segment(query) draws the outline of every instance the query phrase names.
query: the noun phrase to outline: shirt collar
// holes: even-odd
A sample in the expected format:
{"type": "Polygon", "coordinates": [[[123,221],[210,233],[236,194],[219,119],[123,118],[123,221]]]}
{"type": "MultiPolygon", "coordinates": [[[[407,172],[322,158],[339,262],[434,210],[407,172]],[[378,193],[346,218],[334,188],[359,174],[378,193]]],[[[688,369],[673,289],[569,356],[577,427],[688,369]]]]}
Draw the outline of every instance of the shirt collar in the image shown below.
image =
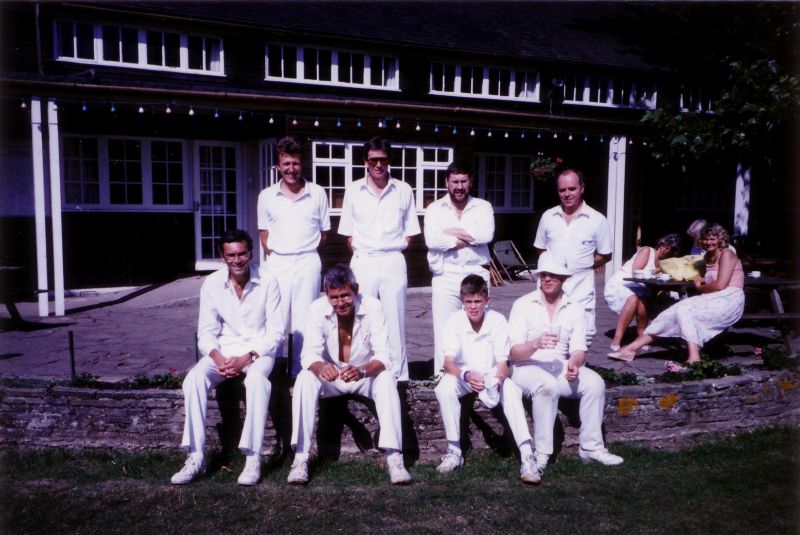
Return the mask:
{"type": "MultiPolygon", "coordinates": [[[[307,179],[303,178],[304,182],[303,190],[300,194],[296,199],[298,199],[310,194],[308,187],[307,188],[308,183],[307,179]]],[[[280,179],[280,181],[276,183],[276,195],[289,196],[282,190],[281,186],[283,182],[283,179],[280,179]]]]}
{"type": "MultiPolygon", "coordinates": [[[[573,217],[578,217],[582,216],[589,217],[588,209],[589,208],[584,199],[581,204],[577,211],[573,215],[573,217]]],[[[556,206],[556,210],[552,214],[563,217],[566,215],[561,204],[556,206]]]]}
{"type": "MultiPolygon", "coordinates": [[[[546,302],[540,288],[530,293],[530,301],[543,307],[546,307],[546,302]]],[[[561,299],[559,305],[559,311],[572,303],[572,299],[566,294],[562,290],[561,299]]]]}
{"type": "MultiPolygon", "coordinates": [[[[449,193],[441,197],[443,206],[445,206],[453,210],[454,208],[452,201],[450,197],[449,193]]],[[[467,211],[472,206],[474,206],[474,197],[469,194],[466,205],[462,211],[463,212],[467,211]]]]}
{"type": "MultiPolygon", "coordinates": [[[[248,281],[245,285],[245,290],[252,286],[259,286],[261,283],[259,271],[258,267],[251,263],[250,266],[250,277],[248,281]]],[[[231,284],[229,272],[228,273],[226,269],[226,275],[224,279],[224,286],[226,289],[231,288],[231,284]]]]}
{"type": "MultiPolygon", "coordinates": [[[[360,293],[355,296],[355,317],[361,318],[366,315],[366,311],[363,307],[363,297],[360,293]]],[[[327,302],[326,300],[327,306],[325,310],[325,315],[326,319],[331,320],[335,318],[336,314],[333,307],[328,300],[327,302]]]]}

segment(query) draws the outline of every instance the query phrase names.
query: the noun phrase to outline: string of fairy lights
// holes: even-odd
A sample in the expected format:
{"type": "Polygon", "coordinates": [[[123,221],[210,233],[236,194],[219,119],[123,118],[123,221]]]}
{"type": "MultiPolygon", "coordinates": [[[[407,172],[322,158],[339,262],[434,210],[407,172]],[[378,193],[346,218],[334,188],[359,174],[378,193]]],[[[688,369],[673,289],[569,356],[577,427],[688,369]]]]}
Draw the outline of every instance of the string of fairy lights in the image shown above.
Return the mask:
{"type": "MultiPolygon", "coordinates": [[[[141,115],[150,114],[161,114],[168,116],[204,117],[219,120],[234,120],[241,123],[273,125],[284,121],[287,127],[300,128],[333,128],[340,129],[351,126],[362,129],[372,120],[377,128],[398,131],[412,129],[418,133],[428,132],[438,135],[462,136],[536,141],[559,140],[588,143],[604,143],[612,136],[605,134],[597,134],[584,131],[556,128],[546,126],[525,128],[513,127],[492,127],[468,125],[463,123],[430,121],[422,119],[404,119],[394,116],[363,117],[359,116],[329,116],[256,111],[234,108],[211,107],[176,103],[155,103],[123,101],[95,101],[55,99],[57,107],[69,107],[82,113],[109,113],[113,115],[124,112],[141,115]]],[[[628,137],[628,145],[640,144],[646,147],[649,143],[647,139],[628,137]]],[[[30,101],[22,98],[19,102],[19,109],[27,110],[30,101]]]]}

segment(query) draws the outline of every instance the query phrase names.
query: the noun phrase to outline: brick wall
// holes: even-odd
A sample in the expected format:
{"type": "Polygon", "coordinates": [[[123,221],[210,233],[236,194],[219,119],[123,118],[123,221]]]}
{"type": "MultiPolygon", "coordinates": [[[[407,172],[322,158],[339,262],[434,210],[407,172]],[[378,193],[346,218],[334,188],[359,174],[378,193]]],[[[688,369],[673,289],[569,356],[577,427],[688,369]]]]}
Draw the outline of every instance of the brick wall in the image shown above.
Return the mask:
{"type": "MultiPolygon", "coordinates": [[[[747,375],[679,384],[610,387],[606,394],[605,427],[607,442],[642,442],[654,447],[670,448],[710,432],[734,432],[777,424],[800,424],[800,376],[787,372],[759,372],[747,375]]],[[[173,449],[179,445],[183,422],[182,392],[178,390],[128,390],[86,389],[58,386],[49,388],[0,387],[0,445],[126,449],[130,450],[173,449]]],[[[346,455],[373,448],[378,424],[369,403],[354,399],[332,399],[321,403],[320,413],[325,424],[319,431],[320,454],[333,456],[346,455]]],[[[432,388],[424,383],[412,383],[400,390],[404,408],[404,438],[406,453],[413,458],[431,459],[440,455],[446,446],[437,403],[432,388]]],[[[504,433],[502,410],[490,411],[468,397],[463,400],[462,423],[470,430],[462,435],[468,446],[478,449],[490,447],[504,453],[512,452],[510,433],[504,433]]],[[[235,384],[233,389],[217,392],[209,404],[208,446],[217,447],[224,443],[235,447],[238,421],[243,411],[238,405],[240,393],[235,384]]],[[[288,389],[277,388],[273,395],[272,411],[265,440],[265,451],[275,443],[276,432],[273,421],[278,421],[279,435],[287,436],[290,404],[288,389]]],[[[577,444],[576,403],[567,402],[563,404],[555,434],[567,448],[577,444]]]]}

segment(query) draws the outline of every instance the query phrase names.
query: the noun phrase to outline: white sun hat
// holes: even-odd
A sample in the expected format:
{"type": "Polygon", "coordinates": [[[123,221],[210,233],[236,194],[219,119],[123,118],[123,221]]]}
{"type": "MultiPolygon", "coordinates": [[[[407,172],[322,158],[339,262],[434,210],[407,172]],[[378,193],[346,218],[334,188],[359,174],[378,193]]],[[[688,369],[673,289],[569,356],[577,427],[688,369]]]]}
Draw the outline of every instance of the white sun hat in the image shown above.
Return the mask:
{"type": "Polygon", "coordinates": [[[545,251],[539,256],[537,268],[533,273],[537,275],[544,272],[564,276],[570,276],[571,274],[566,266],[566,260],[562,255],[549,251],[545,251]]]}

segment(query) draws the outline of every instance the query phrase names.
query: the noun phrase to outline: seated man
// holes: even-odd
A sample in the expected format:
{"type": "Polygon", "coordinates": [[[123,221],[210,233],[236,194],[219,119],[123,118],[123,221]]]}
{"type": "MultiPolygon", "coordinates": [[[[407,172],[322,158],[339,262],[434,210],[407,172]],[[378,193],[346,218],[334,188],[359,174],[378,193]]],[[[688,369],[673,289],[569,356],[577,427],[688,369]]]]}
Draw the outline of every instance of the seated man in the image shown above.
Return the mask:
{"type": "Polygon", "coordinates": [[[319,397],[333,397],[345,394],[356,394],[371,398],[375,403],[380,429],[379,448],[384,450],[392,484],[409,484],[412,478],[405,468],[401,451],[402,441],[400,402],[395,378],[391,370],[391,359],[387,352],[387,331],[386,322],[380,302],[374,298],[358,294],[358,285],[350,268],[341,264],[329,269],[322,280],[326,295],[313,302],[307,316],[301,360],[303,369],[297,377],[294,388],[292,404],[293,429],[291,443],[295,450],[295,458],[288,477],[289,484],[305,484],[308,480],[308,461],[319,397]]]}
{"type": "Polygon", "coordinates": [[[244,230],[227,230],[220,238],[221,257],[226,266],[207,277],[201,287],[198,326],[198,347],[202,357],[187,375],[183,383],[185,422],[181,446],[190,453],[183,468],[172,477],[172,484],[188,484],[204,471],[205,424],[208,392],[224,380],[245,374],[246,400],[246,414],[239,446],[246,456],[245,467],[238,479],[240,485],[255,485],[260,477],[260,457],[271,389],[271,384],[268,378],[274,365],[274,354],[282,339],[283,322],[279,310],[280,295],[276,280],[268,275],[259,275],[259,270],[250,264],[252,256],[252,239],[244,230]]]}
{"type": "Polygon", "coordinates": [[[513,366],[512,379],[522,390],[524,395],[532,397],[535,454],[532,460],[535,464],[535,476],[530,483],[539,483],[544,469],[553,450],[553,433],[559,397],[580,398],[580,458],[586,462],[594,460],[606,465],[615,465],[623,462],[622,458],[609,452],[604,446],[601,427],[604,413],[605,387],[603,380],[596,372],[584,367],[586,348],[584,308],[563,293],[562,286],[569,274],[564,261],[560,261],[549,251],[540,256],[537,271],[540,288],[517,299],[513,305],[509,319],[510,356],[513,366]]]}
{"type": "MultiPolygon", "coordinates": [[[[479,398],[489,409],[501,402],[515,441],[519,445],[522,461],[532,458],[531,440],[522,403],[521,391],[513,381],[507,381],[509,351],[506,321],[502,314],[488,309],[489,299],[487,282],[481,276],[474,274],[465,277],[460,286],[460,300],[464,308],[451,314],[445,324],[442,336],[444,355],[444,374],[435,391],[440,407],[448,444],[448,451],[437,468],[440,473],[451,472],[464,464],[460,444],[460,423],[461,409],[459,398],[471,392],[477,392],[479,398]]],[[[521,473],[523,481],[533,476],[533,464],[523,462],[521,473]]]]}

